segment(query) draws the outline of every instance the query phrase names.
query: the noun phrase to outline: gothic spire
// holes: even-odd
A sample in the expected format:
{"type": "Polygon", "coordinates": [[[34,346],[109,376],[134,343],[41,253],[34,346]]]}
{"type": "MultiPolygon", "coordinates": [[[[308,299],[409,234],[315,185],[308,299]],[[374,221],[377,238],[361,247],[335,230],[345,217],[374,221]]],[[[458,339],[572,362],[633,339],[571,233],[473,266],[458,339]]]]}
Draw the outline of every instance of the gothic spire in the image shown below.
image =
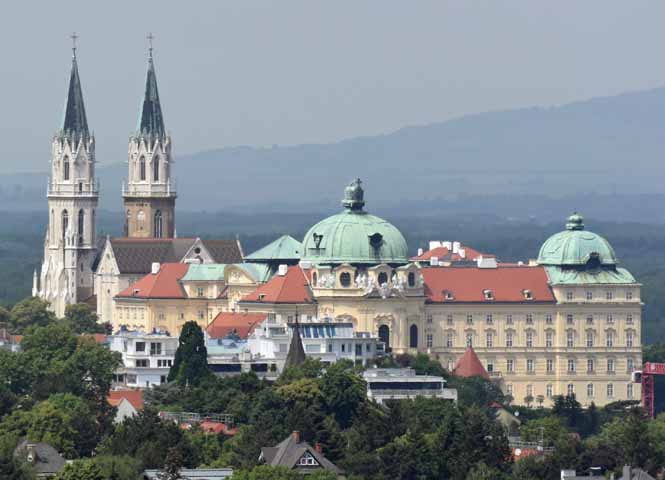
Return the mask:
{"type": "Polygon", "coordinates": [[[76,42],[77,36],[74,32],[71,37],[73,41],[72,53],[72,64],[68,91],[65,104],[61,126],[61,134],[77,137],[85,137],[89,136],[89,131],[88,126],[77,63],[76,50],[76,42]]]}
{"type": "Polygon", "coordinates": [[[297,313],[296,314],[296,320],[291,341],[285,362],[284,368],[295,367],[305,362],[306,356],[301,339],[297,313]]]}
{"type": "Polygon", "coordinates": [[[149,51],[147,72],[144,97],[138,120],[137,130],[139,135],[151,135],[162,139],[165,135],[165,129],[161,106],[158,91],[154,64],[152,52],[152,40],[154,37],[150,33],[148,36],[149,44],[149,51]]]}

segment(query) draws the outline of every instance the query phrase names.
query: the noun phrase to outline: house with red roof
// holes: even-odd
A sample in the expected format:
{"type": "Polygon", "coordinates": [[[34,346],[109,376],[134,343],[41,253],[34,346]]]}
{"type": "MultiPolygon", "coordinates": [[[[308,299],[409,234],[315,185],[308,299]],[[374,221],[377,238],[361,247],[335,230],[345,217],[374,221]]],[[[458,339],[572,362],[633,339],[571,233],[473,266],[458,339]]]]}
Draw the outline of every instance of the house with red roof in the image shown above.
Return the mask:
{"type": "Polygon", "coordinates": [[[108,403],[117,409],[115,420],[116,423],[121,423],[126,419],[136,414],[144,408],[143,391],[136,389],[124,389],[122,390],[112,390],[109,394],[107,398],[108,403]]]}

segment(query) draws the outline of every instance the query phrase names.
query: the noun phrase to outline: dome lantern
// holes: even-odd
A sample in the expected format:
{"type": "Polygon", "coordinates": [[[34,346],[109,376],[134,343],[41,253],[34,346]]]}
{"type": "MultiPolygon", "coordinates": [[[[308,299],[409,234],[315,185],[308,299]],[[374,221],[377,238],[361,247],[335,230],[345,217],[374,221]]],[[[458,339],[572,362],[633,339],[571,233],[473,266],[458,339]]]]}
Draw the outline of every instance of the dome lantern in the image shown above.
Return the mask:
{"type": "Polygon", "coordinates": [[[358,178],[345,187],[344,196],[342,204],[346,209],[354,211],[362,210],[365,204],[364,199],[364,191],[361,185],[362,181],[358,178]]]}

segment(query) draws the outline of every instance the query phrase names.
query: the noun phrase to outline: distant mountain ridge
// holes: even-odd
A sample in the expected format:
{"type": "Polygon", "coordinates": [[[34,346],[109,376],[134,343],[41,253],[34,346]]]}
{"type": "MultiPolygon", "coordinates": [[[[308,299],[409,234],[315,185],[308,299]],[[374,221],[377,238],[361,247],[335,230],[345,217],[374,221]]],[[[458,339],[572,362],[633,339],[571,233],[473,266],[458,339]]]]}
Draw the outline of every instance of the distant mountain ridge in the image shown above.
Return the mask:
{"type": "MultiPolygon", "coordinates": [[[[179,210],[315,211],[336,208],[344,186],[353,178],[360,177],[365,181],[368,209],[403,205],[436,204],[437,199],[454,199],[459,196],[538,195],[563,196],[582,193],[617,194],[623,195],[665,192],[665,87],[578,102],[556,107],[528,108],[476,114],[430,125],[406,127],[389,134],[354,138],[330,144],[309,144],[268,148],[234,147],[177,156],[177,131],[174,135],[179,210]]],[[[9,174],[0,176],[0,199],[5,208],[45,208],[45,191],[48,173],[40,174],[9,174]]],[[[101,184],[101,208],[113,210],[121,209],[120,187],[126,172],[126,164],[117,164],[97,169],[101,184]]]]}

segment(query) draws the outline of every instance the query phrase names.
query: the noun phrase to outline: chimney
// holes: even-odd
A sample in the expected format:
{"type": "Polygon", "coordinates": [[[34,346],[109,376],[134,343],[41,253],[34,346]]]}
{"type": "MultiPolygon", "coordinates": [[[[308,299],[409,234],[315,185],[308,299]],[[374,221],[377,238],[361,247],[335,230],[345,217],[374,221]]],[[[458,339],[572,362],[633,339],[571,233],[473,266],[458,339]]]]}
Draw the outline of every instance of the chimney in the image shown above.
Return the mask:
{"type": "Polygon", "coordinates": [[[460,248],[460,242],[456,241],[452,243],[452,248],[453,246],[452,252],[454,253],[458,253],[460,248]]]}
{"type": "Polygon", "coordinates": [[[438,264],[438,257],[433,256],[431,257],[430,258],[430,266],[437,266],[438,264]]]}
{"type": "Polygon", "coordinates": [[[296,444],[299,444],[300,442],[300,432],[298,431],[293,431],[292,434],[293,439],[296,444]]]}
{"type": "Polygon", "coordinates": [[[420,256],[424,253],[422,248],[418,248],[417,253],[418,256],[420,256]]]}
{"type": "Polygon", "coordinates": [[[314,446],[316,452],[323,455],[322,446],[319,442],[316,442],[314,446]]]}
{"type": "Polygon", "coordinates": [[[284,276],[287,274],[288,266],[289,265],[284,264],[280,264],[278,268],[278,275],[280,276],[284,276]]]}
{"type": "Polygon", "coordinates": [[[36,463],[37,459],[36,451],[35,449],[36,445],[34,444],[27,444],[26,448],[27,452],[27,458],[26,458],[28,463],[32,464],[36,463]]]}
{"type": "Polygon", "coordinates": [[[153,262],[151,266],[151,273],[154,275],[158,274],[160,270],[160,263],[158,262],[153,262]]]}

